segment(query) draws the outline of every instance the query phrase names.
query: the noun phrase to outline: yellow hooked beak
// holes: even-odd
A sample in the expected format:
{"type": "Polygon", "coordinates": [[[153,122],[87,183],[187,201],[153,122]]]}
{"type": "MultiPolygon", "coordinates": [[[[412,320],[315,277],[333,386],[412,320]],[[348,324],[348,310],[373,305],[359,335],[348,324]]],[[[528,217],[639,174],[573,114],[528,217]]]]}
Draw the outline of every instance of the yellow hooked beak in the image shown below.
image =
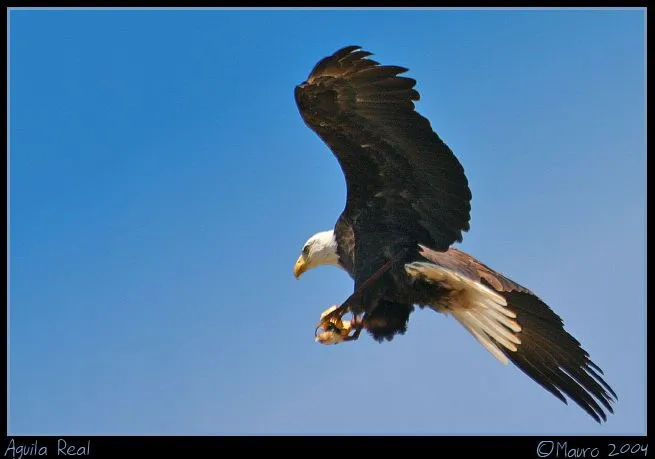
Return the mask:
{"type": "Polygon", "coordinates": [[[307,265],[303,256],[301,255],[297,260],[294,267],[294,274],[297,279],[307,270],[307,265]]]}

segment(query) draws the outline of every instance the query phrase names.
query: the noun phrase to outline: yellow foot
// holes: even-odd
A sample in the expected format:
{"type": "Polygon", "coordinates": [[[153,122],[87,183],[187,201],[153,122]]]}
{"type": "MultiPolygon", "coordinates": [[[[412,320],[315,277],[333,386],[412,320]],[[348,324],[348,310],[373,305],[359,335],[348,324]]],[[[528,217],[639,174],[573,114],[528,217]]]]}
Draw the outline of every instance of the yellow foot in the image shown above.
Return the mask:
{"type": "Polygon", "coordinates": [[[340,306],[335,305],[325,310],[322,314],[316,331],[322,331],[316,335],[316,341],[322,344],[328,345],[333,344],[337,344],[346,340],[352,329],[351,321],[343,320],[342,317],[345,311],[327,316],[334,311],[340,306]]]}
{"type": "Polygon", "coordinates": [[[321,314],[321,318],[315,332],[317,342],[328,345],[331,344],[337,344],[346,341],[352,341],[357,340],[364,325],[363,319],[354,315],[352,320],[343,320],[343,316],[348,312],[347,308],[338,305],[334,305],[321,314]],[[354,330],[352,336],[350,333],[354,330]],[[320,329],[321,333],[317,333],[320,329]]]}

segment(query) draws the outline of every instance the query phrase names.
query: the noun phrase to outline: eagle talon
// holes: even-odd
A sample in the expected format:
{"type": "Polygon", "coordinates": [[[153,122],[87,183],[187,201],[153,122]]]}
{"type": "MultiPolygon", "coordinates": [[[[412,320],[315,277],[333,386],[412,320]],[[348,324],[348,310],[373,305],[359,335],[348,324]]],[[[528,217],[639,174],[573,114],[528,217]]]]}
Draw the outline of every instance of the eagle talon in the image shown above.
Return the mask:
{"type": "Polygon", "coordinates": [[[362,324],[361,319],[354,317],[352,321],[348,320],[343,320],[342,318],[348,310],[342,306],[334,305],[321,314],[321,319],[315,330],[315,337],[316,341],[326,345],[333,344],[337,344],[342,342],[356,340],[361,332],[362,324]],[[353,335],[349,335],[353,329],[356,331],[353,335]],[[317,334],[320,329],[322,332],[317,334]]]}
{"type": "Polygon", "coordinates": [[[342,320],[343,315],[346,313],[346,309],[338,305],[334,305],[322,313],[320,320],[315,330],[315,337],[316,341],[325,344],[336,344],[345,340],[348,336],[351,329],[350,322],[342,320]],[[323,331],[317,334],[321,330],[323,331]]]}

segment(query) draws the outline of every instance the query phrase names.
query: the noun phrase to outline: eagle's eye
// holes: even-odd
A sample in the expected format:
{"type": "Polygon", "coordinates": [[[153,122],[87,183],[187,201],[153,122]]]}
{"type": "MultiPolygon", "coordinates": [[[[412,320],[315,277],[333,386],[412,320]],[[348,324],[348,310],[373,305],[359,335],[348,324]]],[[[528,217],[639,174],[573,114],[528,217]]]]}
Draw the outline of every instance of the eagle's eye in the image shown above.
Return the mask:
{"type": "Polygon", "coordinates": [[[307,245],[303,247],[302,254],[306,256],[309,254],[309,246],[307,245]]]}

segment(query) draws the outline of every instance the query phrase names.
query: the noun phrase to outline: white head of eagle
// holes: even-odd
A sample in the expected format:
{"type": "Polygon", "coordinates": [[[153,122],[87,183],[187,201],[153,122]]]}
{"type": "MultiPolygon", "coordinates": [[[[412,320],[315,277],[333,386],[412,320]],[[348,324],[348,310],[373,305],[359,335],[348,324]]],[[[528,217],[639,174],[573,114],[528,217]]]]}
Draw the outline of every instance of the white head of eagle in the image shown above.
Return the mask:
{"type": "Polygon", "coordinates": [[[339,258],[337,251],[337,242],[333,230],[328,230],[317,233],[308,239],[304,245],[301,254],[297,260],[294,267],[294,274],[297,279],[305,272],[316,267],[324,265],[332,265],[340,267],[339,258]]]}

